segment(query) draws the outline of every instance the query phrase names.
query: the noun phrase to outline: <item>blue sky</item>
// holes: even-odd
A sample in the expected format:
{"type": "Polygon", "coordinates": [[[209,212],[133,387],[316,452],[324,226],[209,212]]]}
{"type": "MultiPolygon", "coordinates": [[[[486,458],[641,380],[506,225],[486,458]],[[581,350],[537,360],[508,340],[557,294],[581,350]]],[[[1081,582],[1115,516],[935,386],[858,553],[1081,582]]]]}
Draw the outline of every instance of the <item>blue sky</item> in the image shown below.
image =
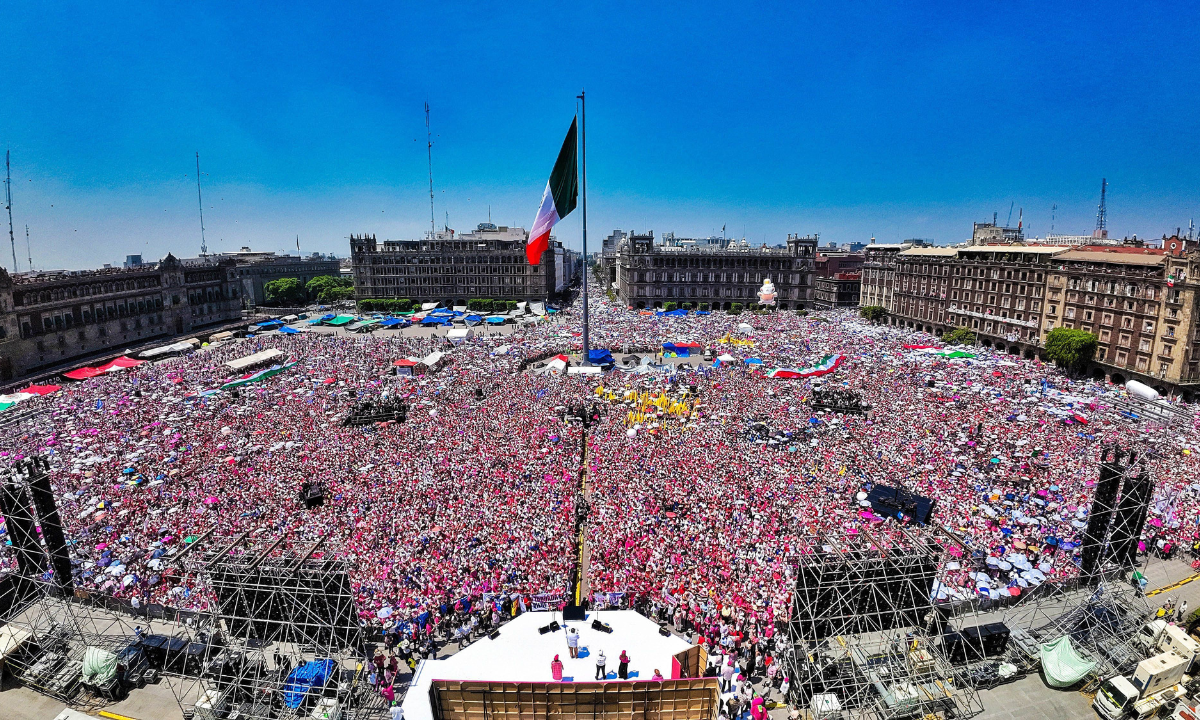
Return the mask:
{"type": "MultiPolygon", "coordinates": [[[[90,267],[132,253],[194,255],[200,246],[193,153],[201,152],[209,248],[295,249],[348,252],[348,234],[368,231],[387,238],[415,237],[430,226],[423,103],[432,105],[437,221],[463,231],[484,220],[530,226],[580,88],[588,89],[589,230],[596,241],[615,227],[697,236],[720,230],[773,244],[794,231],[836,241],[925,237],[945,244],[968,238],[972,222],[1023,207],[1028,228],[1044,235],[1057,203],[1057,232],[1090,232],[1102,177],[1109,178],[1109,233],[1158,237],[1200,215],[1200,74],[1199,11],[1195,3],[714,3],[279,3],[272,10],[257,3],[128,4],[10,3],[6,7],[0,146],[13,149],[14,207],[21,270],[25,270],[24,225],[30,225],[35,267],[90,267]]],[[[579,211],[559,225],[558,237],[578,246],[579,211]]]]}

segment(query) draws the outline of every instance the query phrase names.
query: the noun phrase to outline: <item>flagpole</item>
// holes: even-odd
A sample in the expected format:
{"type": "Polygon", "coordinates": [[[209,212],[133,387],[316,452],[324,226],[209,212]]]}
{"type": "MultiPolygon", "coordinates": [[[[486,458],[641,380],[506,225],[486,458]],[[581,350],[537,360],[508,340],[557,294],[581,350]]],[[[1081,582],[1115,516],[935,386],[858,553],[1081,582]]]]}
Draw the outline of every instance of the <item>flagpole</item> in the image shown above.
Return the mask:
{"type": "Polygon", "coordinates": [[[583,352],[582,365],[590,365],[589,319],[588,298],[588,269],[587,244],[586,187],[586,114],[585,91],[581,91],[578,98],[581,102],[581,117],[580,130],[581,152],[582,220],[583,290],[583,325],[582,329],[583,345],[583,352]]]}

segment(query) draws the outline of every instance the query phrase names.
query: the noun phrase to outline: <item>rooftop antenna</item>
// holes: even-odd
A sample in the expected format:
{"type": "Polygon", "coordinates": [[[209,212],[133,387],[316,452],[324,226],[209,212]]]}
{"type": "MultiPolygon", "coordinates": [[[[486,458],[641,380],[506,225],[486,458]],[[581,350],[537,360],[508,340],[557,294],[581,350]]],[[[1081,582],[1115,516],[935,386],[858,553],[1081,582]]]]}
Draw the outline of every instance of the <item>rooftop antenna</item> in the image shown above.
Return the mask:
{"type": "Polygon", "coordinates": [[[431,155],[432,141],[430,123],[430,107],[427,101],[425,104],[425,115],[427,130],[427,152],[430,192],[431,216],[431,238],[436,231],[435,224],[434,201],[434,195],[432,171],[432,159],[431,155]]]}
{"type": "Polygon", "coordinates": [[[203,217],[203,208],[200,171],[199,154],[197,150],[196,154],[197,186],[202,241],[200,251],[202,256],[207,254],[207,248],[205,238],[205,233],[203,217]]]}
{"type": "Polygon", "coordinates": [[[1093,233],[1093,238],[1107,238],[1106,196],[1106,178],[1102,178],[1102,184],[1100,201],[1096,218],[1096,227],[1093,233]]]}
{"type": "Polygon", "coordinates": [[[1015,205],[1015,200],[1010,203],[1010,210],[1008,214],[1008,217],[1006,221],[1006,227],[1011,227],[1011,216],[1013,209],[1015,205]]]}
{"type": "Polygon", "coordinates": [[[12,249],[13,263],[13,270],[14,274],[18,271],[15,250],[15,241],[13,229],[12,210],[11,176],[10,155],[10,150],[6,150],[6,178],[5,182],[6,196],[6,207],[8,215],[10,236],[10,245],[12,249]]]}
{"type": "Polygon", "coordinates": [[[26,223],[25,229],[26,233],[27,247],[27,252],[28,268],[31,273],[33,271],[32,260],[31,257],[29,227],[26,223]]]}
{"type": "Polygon", "coordinates": [[[1195,227],[1194,223],[1194,219],[1189,219],[1189,231],[1187,237],[1187,239],[1189,242],[1193,240],[1195,235],[1194,236],[1195,227]]]}
{"type": "Polygon", "coordinates": [[[1050,235],[1054,233],[1056,214],[1057,205],[1053,203],[1052,208],[1052,220],[1051,224],[1050,235]]]}
{"type": "Polygon", "coordinates": [[[445,217],[445,221],[444,230],[448,231],[449,230],[448,223],[448,211],[444,211],[445,217]]]}

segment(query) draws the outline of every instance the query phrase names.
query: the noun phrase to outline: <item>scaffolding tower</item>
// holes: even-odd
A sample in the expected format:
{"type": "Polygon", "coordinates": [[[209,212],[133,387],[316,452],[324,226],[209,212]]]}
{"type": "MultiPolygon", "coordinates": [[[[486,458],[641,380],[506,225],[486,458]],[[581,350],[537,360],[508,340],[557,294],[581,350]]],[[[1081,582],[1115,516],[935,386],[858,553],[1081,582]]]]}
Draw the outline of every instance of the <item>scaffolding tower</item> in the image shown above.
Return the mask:
{"type": "Polygon", "coordinates": [[[789,701],[815,718],[882,720],[924,716],[934,718],[969,718],[984,710],[974,687],[955,678],[955,671],[936,637],[941,625],[934,609],[931,594],[947,540],[936,538],[936,530],[921,530],[919,538],[897,524],[877,533],[863,528],[855,535],[835,533],[811,539],[798,567],[792,614],[788,629],[790,648],[785,654],[792,680],[789,701]]]}
{"type": "Polygon", "coordinates": [[[171,570],[209,601],[205,610],[190,617],[178,617],[166,633],[147,635],[142,641],[151,662],[183,680],[173,689],[183,712],[234,713],[249,720],[307,717],[379,718],[387,715],[387,700],[368,683],[369,659],[365,633],[360,623],[345,561],[321,557],[326,536],[303,544],[288,536],[250,538],[249,531],[219,546],[209,542],[210,530],[170,560],[171,570]]]}

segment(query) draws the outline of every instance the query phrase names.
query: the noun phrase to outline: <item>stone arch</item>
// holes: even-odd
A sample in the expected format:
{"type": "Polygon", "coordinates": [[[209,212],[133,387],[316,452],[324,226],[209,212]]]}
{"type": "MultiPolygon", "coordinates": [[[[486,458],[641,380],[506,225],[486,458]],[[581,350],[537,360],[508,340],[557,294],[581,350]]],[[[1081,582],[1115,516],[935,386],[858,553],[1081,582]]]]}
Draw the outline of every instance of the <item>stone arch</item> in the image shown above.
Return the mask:
{"type": "Polygon", "coordinates": [[[1105,374],[1102,368],[1093,368],[1092,375],[1093,380],[1099,382],[1103,382],[1105,379],[1105,374]]]}
{"type": "Polygon", "coordinates": [[[1016,345],[1010,345],[1007,351],[1009,355],[1020,356],[1020,348],[1016,345]]]}
{"type": "Polygon", "coordinates": [[[1125,377],[1120,373],[1113,373],[1110,378],[1112,383],[1118,385],[1124,385],[1126,381],[1125,377]]]}
{"type": "Polygon", "coordinates": [[[636,306],[637,310],[644,310],[646,306],[644,301],[637,301],[636,306]]]}
{"type": "Polygon", "coordinates": [[[981,340],[981,344],[983,347],[990,348],[992,347],[992,341],[989,339],[984,338],[986,339],[981,340]]]}
{"type": "Polygon", "coordinates": [[[941,328],[937,328],[934,332],[935,336],[940,337],[944,336],[943,335],[943,329],[941,328]]]}

